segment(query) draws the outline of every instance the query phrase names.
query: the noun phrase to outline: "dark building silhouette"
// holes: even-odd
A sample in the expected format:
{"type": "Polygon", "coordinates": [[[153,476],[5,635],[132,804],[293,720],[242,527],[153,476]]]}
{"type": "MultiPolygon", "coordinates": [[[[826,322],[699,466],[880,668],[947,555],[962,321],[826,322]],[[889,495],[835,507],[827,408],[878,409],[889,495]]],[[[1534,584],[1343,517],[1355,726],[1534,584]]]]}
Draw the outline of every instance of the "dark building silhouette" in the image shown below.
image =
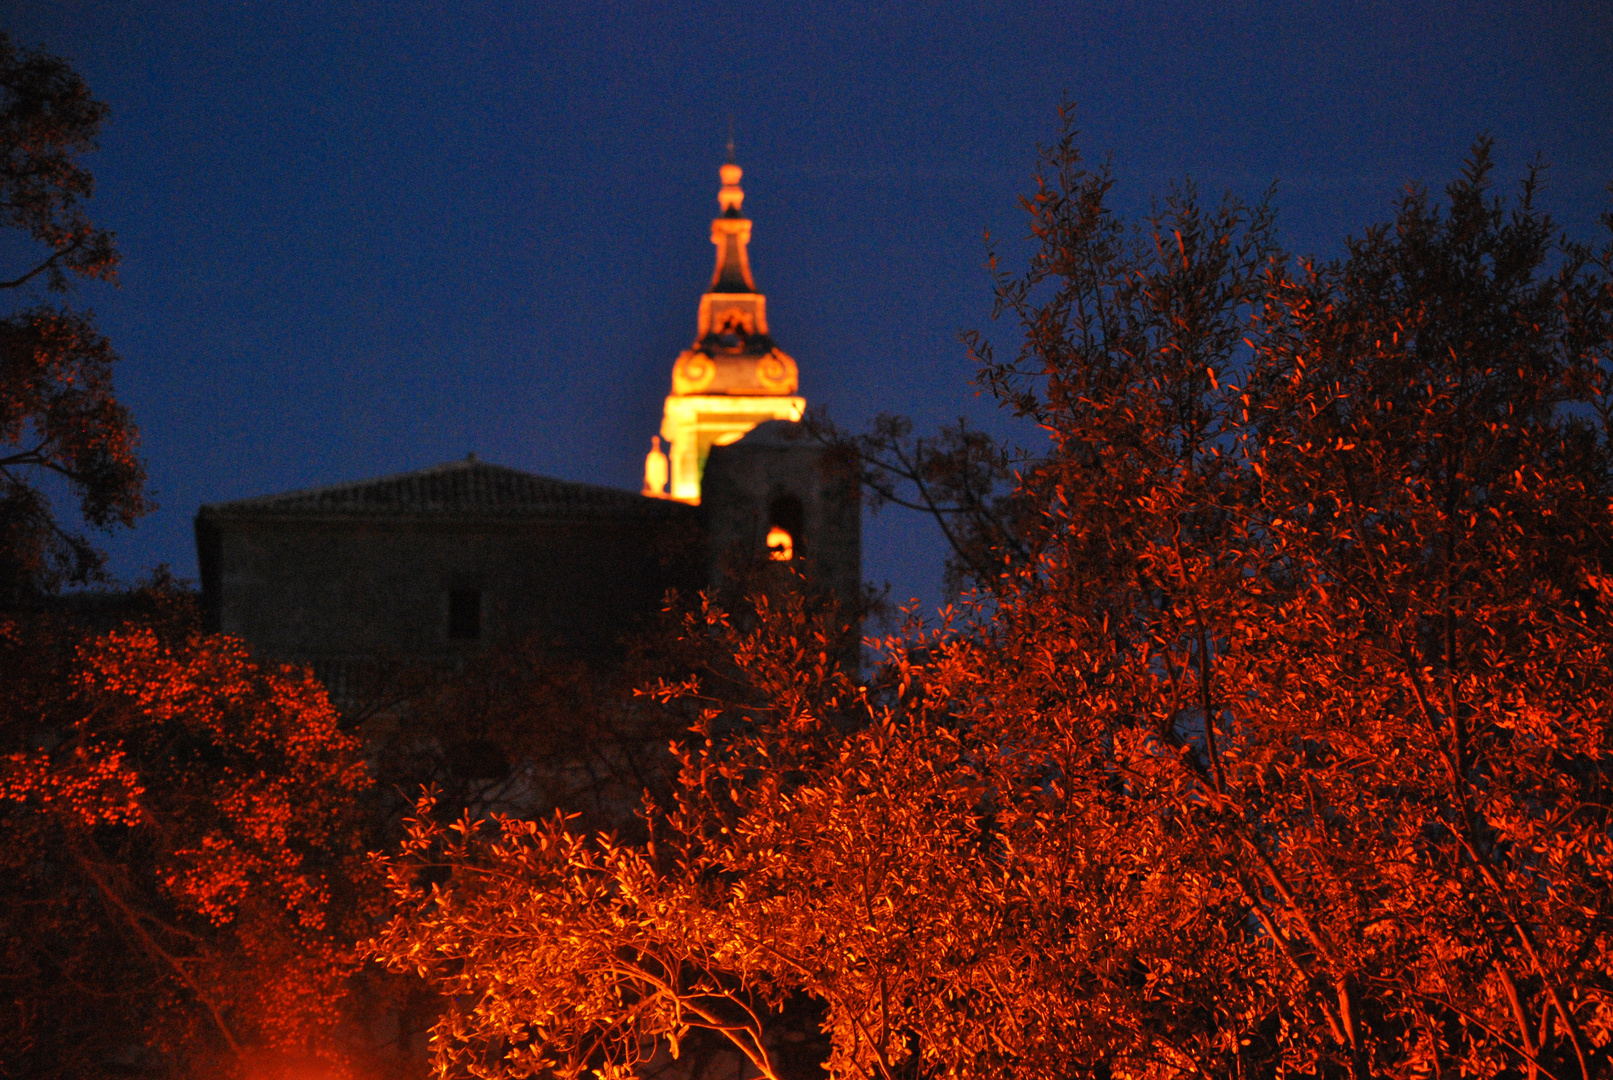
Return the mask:
{"type": "Polygon", "coordinates": [[[668,588],[692,591],[705,586],[704,547],[697,508],[628,492],[536,476],[471,458],[397,476],[202,507],[195,521],[204,609],[213,628],[245,639],[265,655],[308,662],[337,691],[358,664],[378,656],[449,660],[464,650],[532,635],[579,652],[598,653],[640,618],[657,611],[668,588]]]}
{"type": "Polygon", "coordinates": [[[796,423],[806,403],[797,395],[796,363],[778,348],[767,331],[764,296],[756,292],[745,253],[752,223],[741,215],[740,169],[731,162],[722,169],[721,214],[712,225],[718,260],[710,288],[701,301],[697,340],[676,359],[662,430],[647,460],[642,493],[552,479],[469,458],[407,474],[201,507],[195,522],[204,609],[213,628],[243,638],[266,657],[310,663],[341,702],[355,674],[379,659],[451,663],[468,650],[534,636],[546,645],[592,657],[608,656],[621,637],[659,609],[669,588],[688,594],[719,585],[724,571],[751,561],[790,561],[815,583],[853,597],[860,586],[860,501],[855,479],[828,470],[824,450],[796,423]]]}

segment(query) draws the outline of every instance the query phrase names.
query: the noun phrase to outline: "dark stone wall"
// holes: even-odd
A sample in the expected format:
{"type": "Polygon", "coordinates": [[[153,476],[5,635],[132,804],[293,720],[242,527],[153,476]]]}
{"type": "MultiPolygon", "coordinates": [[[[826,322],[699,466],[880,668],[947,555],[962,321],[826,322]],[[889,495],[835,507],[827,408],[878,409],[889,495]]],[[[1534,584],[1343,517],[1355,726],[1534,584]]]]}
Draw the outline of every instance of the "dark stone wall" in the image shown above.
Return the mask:
{"type": "Polygon", "coordinates": [[[794,536],[795,562],[811,581],[853,598],[861,588],[860,501],[855,476],[833,471],[823,448],[790,421],[771,421],[708,456],[701,507],[551,481],[467,463],[356,486],[292,494],[293,507],[280,496],[203,507],[195,520],[204,614],[210,627],[245,640],[264,658],[309,663],[340,700],[371,671],[416,663],[450,663],[482,647],[532,638],[557,651],[608,664],[618,657],[620,637],[654,618],[670,588],[687,595],[721,588],[726,570],[766,561],[768,528],[782,523],[794,536]],[[504,505],[487,514],[434,502],[455,483],[485,475],[493,481],[545,485],[563,498],[540,506],[504,505]],[[477,594],[475,637],[463,636],[466,594],[477,594]],[[364,501],[371,485],[387,499],[364,501]],[[415,501],[408,507],[396,506],[399,491],[415,501]]]}
{"type": "Polygon", "coordinates": [[[265,656],[314,662],[379,655],[449,658],[464,650],[532,635],[584,654],[610,650],[618,636],[658,610],[667,589],[694,590],[702,586],[705,564],[695,511],[673,505],[660,517],[529,519],[311,517],[294,514],[231,515],[203,510],[196,522],[205,609],[214,628],[246,640],[265,656]],[[450,594],[471,589],[480,593],[479,636],[473,641],[450,637],[450,594]]]}
{"type": "Polygon", "coordinates": [[[861,497],[855,474],[839,468],[824,446],[811,438],[801,424],[781,420],[762,423],[737,442],[711,450],[702,479],[702,505],[709,542],[707,578],[715,587],[726,567],[767,559],[766,537],[773,524],[780,524],[793,534],[796,562],[808,579],[847,598],[856,597],[861,586],[861,497]]]}

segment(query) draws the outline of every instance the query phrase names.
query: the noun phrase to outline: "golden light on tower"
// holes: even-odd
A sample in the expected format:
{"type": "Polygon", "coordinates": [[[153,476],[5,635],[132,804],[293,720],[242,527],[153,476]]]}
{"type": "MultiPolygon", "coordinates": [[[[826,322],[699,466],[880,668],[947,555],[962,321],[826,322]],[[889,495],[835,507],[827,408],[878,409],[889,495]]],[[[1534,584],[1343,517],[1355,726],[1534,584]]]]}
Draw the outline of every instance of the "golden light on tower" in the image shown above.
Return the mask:
{"type": "Polygon", "coordinates": [[[679,355],[672,370],[672,393],[666,398],[660,434],[646,459],[644,494],[698,504],[705,460],[712,447],[735,442],[764,420],[800,420],[805,408],[804,398],[797,396],[798,370],[795,361],[773,343],[767,328],[765,296],[756,291],[746,252],[753,223],[742,215],[741,168],[733,162],[730,143],[730,160],[720,168],[719,216],[713,220],[711,237],[716,249],[716,263],[710,287],[700,300],[696,341],[679,355]],[[663,452],[659,439],[669,444],[663,452]]]}

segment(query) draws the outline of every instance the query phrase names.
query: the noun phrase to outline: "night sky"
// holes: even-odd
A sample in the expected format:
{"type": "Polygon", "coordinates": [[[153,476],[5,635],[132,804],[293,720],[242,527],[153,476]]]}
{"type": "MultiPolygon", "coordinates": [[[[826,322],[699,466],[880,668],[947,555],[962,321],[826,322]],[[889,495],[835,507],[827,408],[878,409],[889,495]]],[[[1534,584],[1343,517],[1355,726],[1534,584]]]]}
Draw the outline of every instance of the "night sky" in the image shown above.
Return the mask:
{"type": "MultiPolygon", "coordinates": [[[[1285,243],[1302,254],[1337,255],[1342,237],[1386,216],[1406,182],[1445,184],[1481,130],[1493,134],[1507,187],[1536,154],[1551,163],[1544,203],[1571,233],[1591,239],[1613,175],[1613,4],[815,4],[253,3],[7,2],[0,30],[69,58],[113,111],[96,156],[94,218],[117,232],[124,258],[121,287],[80,289],[121,354],[120,394],[137,416],[160,510],[109,544],[116,574],[131,579],[159,561],[195,578],[191,519],[200,504],[407,471],[466,455],[556,477],[637,489],[676,353],[689,343],[713,258],[709,232],[730,115],[755,232],[750,257],[777,341],[800,362],[802,394],[854,428],[880,411],[910,412],[923,427],[964,413],[991,423],[993,407],[975,398],[958,330],[990,326],[985,230],[1012,260],[1025,234],[1015,197],[1029,189],[1037,142],[1052,138],[1060,100],[1076,101],[1089,157],[1112,154],[1121,208],[1133,213],[1177,177],[1253,199],[1275,181],[1285,243]]],[[[866,523],[865,574],[903,597],[939,601],[940,545],[927,523],[889,510],[866,523]]]]}

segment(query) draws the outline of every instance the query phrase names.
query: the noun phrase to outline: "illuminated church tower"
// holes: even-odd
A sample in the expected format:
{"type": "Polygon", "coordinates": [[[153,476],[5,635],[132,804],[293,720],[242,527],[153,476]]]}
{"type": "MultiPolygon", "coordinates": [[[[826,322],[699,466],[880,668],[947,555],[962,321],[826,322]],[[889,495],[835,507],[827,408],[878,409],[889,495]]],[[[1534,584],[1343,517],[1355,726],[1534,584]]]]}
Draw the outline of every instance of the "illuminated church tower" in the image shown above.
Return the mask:
{"type": "Polygon", "coordinates": [[[643,494],[553,479],[467,457],[410,473],[203,506],[194,521],[206,624],[246,640],[260,655],[312,665],[344,709],[405,708],[391,695],[399,663],[421,664],[420,671],[456,669],[473,650],[534,641],[613,663],[624,634],[662,610],[668,590],[718,592],[756,568],[785,570],[774,582],[794,576],[852,601],[862,593],[860,476],[799,422],[804,410],[795,361],[774,345],[746,255],[752,224],[742,213],[741,173],[730,148],[712,231],[717,265],[700,303],[697,339],[676,359],[660,432],[647,459],[643,494]]]}
{"type": "Polygon", "coordinates": [[[748,262],[747,248],[753,223],[742,214],[741,168],[732,161],[732,143],[729,161],[720,168],[719,215],[711,225],[717,260],[710,287],[700,300],[696,341],[679,355],[673,367],[671,395],[666,398],[660,434],[646,460],[644,494],[694,504],[700,503],[702,474],[711,448],[737,442],[760,423],[771,420],[800,420],[806,401],[798,395],[798,370],[794,360],[774,345],[768,331],[764,295],[757,292],[748,262]]]}

